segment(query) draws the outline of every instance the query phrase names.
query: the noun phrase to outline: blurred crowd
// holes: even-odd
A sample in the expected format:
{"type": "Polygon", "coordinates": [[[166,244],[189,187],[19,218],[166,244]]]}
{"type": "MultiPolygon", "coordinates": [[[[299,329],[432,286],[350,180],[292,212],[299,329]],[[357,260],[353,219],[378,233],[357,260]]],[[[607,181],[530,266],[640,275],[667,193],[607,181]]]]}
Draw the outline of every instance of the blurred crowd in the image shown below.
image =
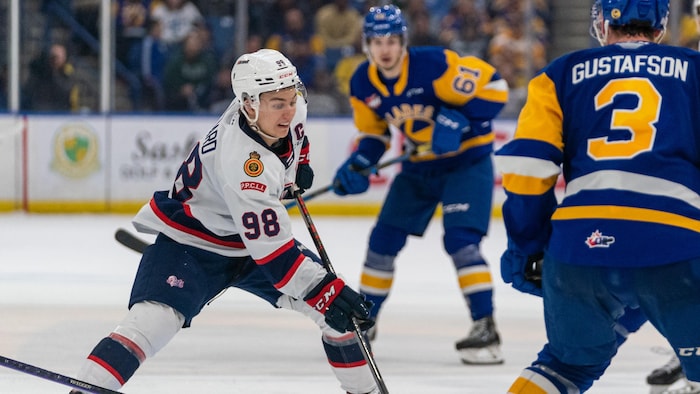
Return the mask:
{"type": "MultiPolygon", "coordinates": [[[[229,72],[238,54],[235,48],[236,0],[114,0],[112,10],[116,35],[115,47],[117,79],[127,87],[130,112],[150,112],[220,113],[233,97],[229,72]]],[[[280,50],[295,64],[309,92],[311,114],[340,115],[349,113],[347,98],[349,78],[357,65],[366,59],[362,50],[361,29],[363,16],[370,7],[381,3],[373,0],[249,0],[247,36],[244,53],[265,47],[280,50]]],[[[512,89],[512,112],[516,113],[525,95],[525,87],[530,77],[550,60],[547,55],[550,42],[550,0],[401,0],[392,2],[403,10],[409,26],[409,45],[435,45],[447,47],[461,54],[480,57],[495,65],[512,89]]],[[[82,32],[81,46],[53,41],[31,64],[22,89],[22,110],[73,110],[94,107],[94,103],[80,103],[80,92],[70,83],[76,72],[69,62],[72,56],[97,56],[99,52],[89,48],[89,35],[99,37],[98,6],[76,8],[72,0],[43,0],[42,12],[46,15],[47,29],[57,26],[57,16],[71,29],[73,36],[82,32]],[[49,83],[57,91],[50,97],[34,90],[49,83]],[[56,59],[55,52],[63,54],[56,59]]]]}

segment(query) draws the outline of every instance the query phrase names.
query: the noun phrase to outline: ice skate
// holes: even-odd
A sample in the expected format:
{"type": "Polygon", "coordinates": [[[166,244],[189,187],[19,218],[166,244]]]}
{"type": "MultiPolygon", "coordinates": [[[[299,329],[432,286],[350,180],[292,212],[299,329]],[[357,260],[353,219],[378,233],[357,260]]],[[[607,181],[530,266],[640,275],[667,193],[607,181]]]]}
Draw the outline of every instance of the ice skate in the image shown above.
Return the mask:
{"type": "Polygon", "coordinates": [[[689,381],[685,379],[681,379],[681,380],[672,385],[665,390],[660,393],[662,394],[700,394],[700,382],[689,381]]]}
{"type": "Polygon", "coordinates": [[[464,364],[480,364],[484,365],[491,364],[500,364],[504,361],[501,354],[500,345],[500,338],[498,333],[492,316],[488,316],[474,322],[468,336],[454,344],[464,364]]]}
{"type": "Polygon", "coordinates": [[[684,377],[684,375],[679,360],[674,354],[667,363],[657,368],[650,372],[646,379],[647,383],[651,386],[650,390],[650,394],[656,394],[665,393],[668,387],[684,377]]]}

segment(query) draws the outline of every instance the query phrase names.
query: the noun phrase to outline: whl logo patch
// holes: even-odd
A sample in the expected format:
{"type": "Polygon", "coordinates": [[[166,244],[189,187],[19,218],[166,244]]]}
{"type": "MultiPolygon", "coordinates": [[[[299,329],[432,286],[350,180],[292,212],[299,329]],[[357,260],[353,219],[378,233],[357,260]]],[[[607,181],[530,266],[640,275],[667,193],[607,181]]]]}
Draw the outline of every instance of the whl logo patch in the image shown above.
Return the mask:
{"type": "Polygon", "coordinates": [[[611,236],[604,235],[598,230],[596,230],[586,239],[585,244],[590,248],[607,248],[615,242],[615,237],[611,236]]]}

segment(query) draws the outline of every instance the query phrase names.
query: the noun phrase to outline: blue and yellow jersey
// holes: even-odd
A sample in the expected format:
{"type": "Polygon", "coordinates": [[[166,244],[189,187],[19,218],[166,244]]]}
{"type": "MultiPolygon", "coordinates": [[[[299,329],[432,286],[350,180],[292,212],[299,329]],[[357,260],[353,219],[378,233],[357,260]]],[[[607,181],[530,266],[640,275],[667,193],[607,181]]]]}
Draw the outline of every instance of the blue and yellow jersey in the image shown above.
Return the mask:
{"type": "Polygon", "coordinates": [[[688,49],[649,43],[626,43],[579,51],[558,58],[530,81],[528,89],[528,99],[519,116],[514,138],[496,153],[497,168],[503,173],[503,185],[507,194],[503,211],[510,242],[527,254],[546,249],[554,259],[580,265],[615,266],[653,266],[700,257],[700,53],[688,49]],[[554,186],[561,172],[567,186],[560,204],[555,197],[554,186]]]}
{"type": "MultiPolygon", "coordinates": [[[[415,146],[430,144],[435,119],[440,108],[444,106],[461,111],[471,123],[471,131],[463,136],[460,150],[447,156],[479,157],[492,152],[493,135],[490,122],[499,112],[507,101],[508,85],[491,65],[475,57],[461,57],[455,52],[437,47],[410,47],[404,59],[400,76],[392,81],[381,76],[376,66],[370,62],[365,62],[358,67],[350,82],[350,102],[353,109],[355,125],[361,134],[361,138],[367,137],[380,138],[388,147],[391,137],[389,125],[395,127],[415,146]]],[[[420,161],[435,160],[435,156],[430,154],[421,157],[420,161]]]]}

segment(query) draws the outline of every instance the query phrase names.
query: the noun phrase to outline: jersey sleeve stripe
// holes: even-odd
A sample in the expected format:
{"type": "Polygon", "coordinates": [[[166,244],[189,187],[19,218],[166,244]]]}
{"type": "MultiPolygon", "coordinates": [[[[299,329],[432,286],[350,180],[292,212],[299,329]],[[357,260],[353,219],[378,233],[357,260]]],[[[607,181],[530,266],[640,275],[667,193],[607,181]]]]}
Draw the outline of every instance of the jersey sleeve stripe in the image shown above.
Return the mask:
{"type": "Polygon", "coordinates": [[[295,243],[294,239],[292,239],[279,248],[266,256],[259,259],[255,259],[258,265],[263,265],[268,263],[277,258],[294,247],[295,247],[295,243]]]}
{"type": "Polygon", "coordinates": [[[508,99],[508,92],[509,94],[507,83],[505,80],[499,79],[500,80],[493,81],[489,83],[482,89],[477,93],[476,97],[483,100],[495,102],[500,103],[505,103],[508,99]]]}
{"type": "Polygon", "coordinates": [[[287,285],[291,280],[304,260],[305,257],[301,252],[297,258],[289,269],[279,282],[275,283],[274,286],[278,290],[287,285]]]}
{"type": "MultiPolygon", "coordinates": [[[[171,219],[160,207],[156,201],[156,197],[151,199],[149,204],[152,211],[165,225],[179,231],[217,245],[234,248],[241,249],[245,247],[239,236],[235,236],[236,240],[225,240],[212,234],[208,234],[203,231],[195,230],[192,226],[188,226],[171,219]]],[[[199,221],[190,216],[190,218],[199,223],[199,221]]]]}
{"type": "Polygon", "coordinates": [[[513,174],[504,174],[502,183],[504,188],[509,192],[522,195],[542,195],[553,187],[556,183],[558,177],[554,176],[549,178],[543,178],[513,174]]]}
{"type": "Polygon", "coordinates": [[[551,161],[532,157],[519,156],[513,155],[495,155],[495,163],[499,171],[505,174],[510,174],[546,178],[559,175],[561,170],[560,167],[551,161]]]}

